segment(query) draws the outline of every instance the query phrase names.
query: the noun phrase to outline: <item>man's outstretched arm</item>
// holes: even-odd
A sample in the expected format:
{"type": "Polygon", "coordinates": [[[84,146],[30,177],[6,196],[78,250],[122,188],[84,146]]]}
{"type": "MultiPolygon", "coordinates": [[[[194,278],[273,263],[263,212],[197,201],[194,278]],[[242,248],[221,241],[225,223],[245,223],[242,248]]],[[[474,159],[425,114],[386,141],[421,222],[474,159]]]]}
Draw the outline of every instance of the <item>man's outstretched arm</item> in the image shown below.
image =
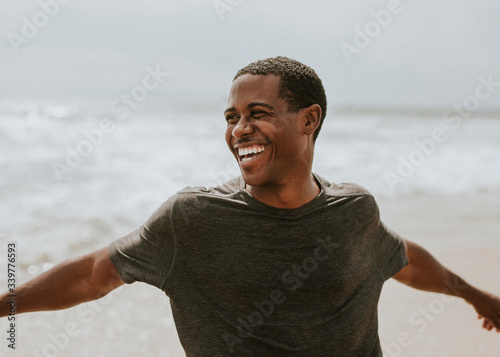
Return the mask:
{"type": "MultiPolygon", "coordinates": [[[[75,305],[102,297],[123,283],[109,256],[109,248],[105,247],[92,253],[76,258],[65,261],[20,286],[16,287],[16,314],[27,312],[65,309],[75,305]]],[[[3,293],[0,297],[0,318],[9,314],[8,293],[3,293]]]]}
{"type": "Polygon", "coordinates": [[[497,332],[500,332],[500,298],[489,293],[478,289],[470,285],[461,278],[443,266],[425,249],[413,242],[405,240],[405,249],[409,264],[392,277],[400,282],[417,289],[433,292],[442,293],[455,296],[462,298],[474,307],[480,318],[484,318],[483,327],[489,330],[496,328],[497,332]]]}

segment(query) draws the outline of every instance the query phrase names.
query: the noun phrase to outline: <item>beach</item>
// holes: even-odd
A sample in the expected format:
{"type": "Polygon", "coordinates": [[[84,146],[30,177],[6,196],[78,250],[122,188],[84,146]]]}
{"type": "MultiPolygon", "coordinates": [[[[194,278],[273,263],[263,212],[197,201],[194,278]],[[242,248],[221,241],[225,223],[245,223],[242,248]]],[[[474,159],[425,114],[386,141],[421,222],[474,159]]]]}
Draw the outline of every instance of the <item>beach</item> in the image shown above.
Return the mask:
{"type": "MultiPolygon", "coordinates": [[[[197,113],[186,115],[171,114],[160,116],[136,114],[123,121],[101,115],[84,116],[71,109],[29,106],[6,106],[0,112],[0,171],[0,191],[2,199],[0,206],[0,265],[7,266],[7,243],[17,243],[16,283],[23,283],[63,260],[93,251],[132,231],[145,221],[164,200],[187,185],[215,185],[238,175],[238,169],[223,140],[224,122],[222,116],[197,113]],[[108,118],[115,128],[99,137],[95,128],[109,128],[108,118]]],[[[336,118],[325,122],[319,137],[313,171],[333,182],[355,182],[367,188],[376,197],[384,223],[399,234],[424,246],[449,268],[474,285],[500,295],[500,287],[496,273],[499,267],[500,189],[499,145],[500,121],[493,119],[476,119],[465,122],[460,128],[451,129],[439,118],[399,118],[375,116],[336,118]],[[414,171],[393,185],[386,179],[388,171],[398,175],[402,160],[415,160],[417,150],[427,149],[425,160],[414,167],[414,171]],[[441,128],[449,138],[431,148],[427,141],[435,128],[441,128]]],[[[61,311],[23,314],[16,317],[16,350],[9,349],[4,337],[0,349],[1,356],[183,356],[166,295],[157,289],[141,282],[117,289],[103,299],[61,311]]],[[[414,290],[389,280],[382,291],[379,307],[380,340],[386,356],[496,356],[500,347],[500,335],[483,330],[472,308],[462,301],[414,290]]],[[[0,287],[7,287],[6,269],[0,270],[0,287]]],[[[0,331],[9,330],[7,319],[1,319],[0,331]]]]}
{"type": "MultiPolygon", "coordinates": [[[[63,262],[97,251],[141,228],[166,201],[182,189],[216,187],[239,176],[242,162],[252,170],[264,167],[276,180],[267,187],[284,187],[302,176],[295,167],[308,174],[310,151],[291,146],[300,134],[280,119],[296,117],[292,112],[309,113],[302,133],[311,134],[321,105],[321,122],[314,133],[313,173],[333,184],[355,184],[375,197],[383,224],[401,236],[424,247],[445,266],[472,285],[500,297],[500,35],[500,2],[446,1],[251,1],[235,0],[142,2],[37,0],[3,2],[0,84],[0,294],[10,291],[8,305],[12,316],[0,319],[0,357],[127,357],[186,356],[179,340],[168,297],[161,289],[139,282],[119,287],[101,299],[58,311],[15,314],[24,302],[16,296],[21,286],[63,262]],[[257,91],[240,73],[275,73],[281,78],[277,94],[287,105],[273,94],[271,77],[257,91]],[[260,144],[250,148],[242,137],[237,151],[224,137],[238,134],[229,126],[238,119],[240,133],[248,134],[260,144]],[[281,58],[283,69],[269,67],[274,60],[247,67],[251,62],[281,56],[296,60],[314,70],[281,58]],[[302,80],[317,77],[314,85],[302,80]]],[[[219,331],[217,321],[232,322],[258,315],[244,309],[252,304],[270,320],[288,328],[301,312],[312,316],[291,331],[287,342],[317,341],[302,329],[308,323],[324,324],[327,318],[343,329],[333,334],[347,355],[343,336],[354,342],[349,306],[366,309],[366,299],[351,299],[329,315],[311,313],[320,302],[308,288],[330,288],[337,301],[349,291],[349,273],[341,261],[329,261],[335,269],[326,269],[324,284],[313,278],[313,271],[322,271],[319,262],[334,256],[336,243],[312,233],[330,227],[354,237],[368,213],[360,210],[359,222],[337,226],[327,220],[312,228],[303,220],[292,222],[287,216],[278,250],[291,253],[281,258],[269,252],[268,243],[251,245],[243,226],[257,236],[270,236],[265,219],[236,226],[231,218],[198,226],[176,225],[171,251],[165,251],[165,266],[172,258],[172,269],[158,269],[157,277],[179,307],[178,287],[198,270],[206,274],[190,287],[240,304],[218,304],[222,314],[195,330],[203,338],[207,330],[219,331]],[[274,293],[303,282],[307,304],[281,318],[274,293]],[[177,269],[188,258],[175,232],[193,232],[186,238],[195,253],[224,273],[216,285],[209,265],[191,260],[186,269],[177,269]],[[206,232],[204,228],[236,227],[227,233],[247,240],[237,242],[242,254],[206,232]],[[316,247],[301,255],[302,238],[320,244],[330,254],[320,257],[316,247]],[[296,274],[296,256],[308,275],[290,276],[290,284],[285,282],[288,270],[296,274]],[[196,238],[214,245],[213,254],[189,240],[196,238]],[[274,284],[275,273],[277,287],[257,301],[258,290],[274,284]],[[288,226],[298,239],[289,245],[288,226]],[[169,278],[181,282],[169,291],[169,278]],[[259,310],[263,305],[272,306],[273,312],[259,310]]],[[[378,301],[379,340],[385,357],[500,357],[500,333],[485,330],[473,307],[462,299],[444,294],[418,291],[388,278],[378,301]]],[[[360,264],[347,263],[376,274],[385,272],[368,257],[360,264]]],[[[195,204],[182,214],[188,222],[202,205],[195,204]]],[[[305,192],[295,189],[296,197],[313,197],[310,184],[305,192]]],[[[368,333],[374,331],[372,321],[360,321],[368,333]]],[[[55,300],[62,295],[60,289],[46,289],[55,300]]],[[[353,207],[344,196],[339,207],[353,207]]],[[[199,302],[210,301],[209,294],[201,293],[199,302]]],[[[449,291],[460,291],[461,287],[453,283],[449,291]]],[[[365,284],[354,290],[363,295],[365,284]]],[[[193,322],[202,314],[191,313],[193,322]]],[[[293,304],[292,292],[285,297],[293,304]]],[[[344,253],[356,258],[359,252],[344,253]]]]}

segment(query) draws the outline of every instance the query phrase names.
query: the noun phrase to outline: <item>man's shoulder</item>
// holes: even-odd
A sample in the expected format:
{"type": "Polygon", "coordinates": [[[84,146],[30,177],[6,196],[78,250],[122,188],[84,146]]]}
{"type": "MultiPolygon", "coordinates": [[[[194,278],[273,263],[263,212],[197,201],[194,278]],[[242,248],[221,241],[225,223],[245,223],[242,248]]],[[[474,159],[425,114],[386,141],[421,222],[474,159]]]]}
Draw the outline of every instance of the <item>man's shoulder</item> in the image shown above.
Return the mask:
{"type": "Polygon", "coordinates": [[[206,210],[211,203],[220,206],[221,201],[235,201],[239,200],[240,184],[239,178],[236,178],[215,187],[193,186],[187,186],[168,198],[153,214],[149,219],[153,221],[161,220],[165,219],[173,214],[185,217],[191,216],[206,210]]]}
{"type": "Polygon", "coordinates": [[[189,197],[193,197],[206,195],[211,196],[219,196],[223,197],[232,195],[239,192],[241,188],[240,177],[236,177],[228,181],[219,185],[211,187],[201,186],[188,186],[177,192],[177,195],[181,198],[185,199],[189,197]]]}
{"type": "Polygon", "coordinates": [[[210,202],[218,204],[222,201],[241,201],[241,184],[240,177],[237,177],[226,182],[216,186],[211,187],[199,186],[188,186],[179,191],[173,196],[173,200],[176,206],[181,206],[186,205],[202,207],[207,206],[210,202]]]}
{"type": "Polygon", "coordinates": [[[355,183],[333,183],[318,175],[316,173],[315,176],[321,184],[321,185],[325,192],[326,196],[362,196],[373,197],[371,193],[367,189],[360,185],[355,183]]]}
{"type": "Polygon", "coordinates": [[[321,183],[326,196],[325,203],[327,206],[334,207],[343,207],[350,210],[358,215],[364,215],[369,214],[369,216],[374,217],[379,215],[379,209],[374,197],[367,189],[360,185],[353,183],[331,183],[322,178],[317,178],[322,180],[321,183]],[[351,204],[346,205],[347,201],[351,204]]]}

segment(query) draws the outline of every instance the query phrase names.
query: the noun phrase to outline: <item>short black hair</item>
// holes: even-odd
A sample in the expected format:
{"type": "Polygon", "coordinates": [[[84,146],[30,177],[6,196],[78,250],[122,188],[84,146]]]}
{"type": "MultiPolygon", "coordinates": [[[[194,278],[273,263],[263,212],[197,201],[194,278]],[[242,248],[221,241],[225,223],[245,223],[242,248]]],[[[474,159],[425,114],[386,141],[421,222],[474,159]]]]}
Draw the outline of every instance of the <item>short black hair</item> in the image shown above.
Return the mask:
{"type": "Polygon", "coordinates": [[[238,71],[233,81],[239,77],[246,74],[259,75],[277,75],[280,79],[280,85],[278,91],[279,97],[285,100],[288,104],[290,111],[296,112],[301,109],[317,103],[321,107],[322,113],[320,123],[312,138],[315,142],[318,135],[326,115],[327,105],[327,101],[325,91],[321,80],[313,69],[306,65],[296,60],[281,56],[254,61],[238,71]]]}

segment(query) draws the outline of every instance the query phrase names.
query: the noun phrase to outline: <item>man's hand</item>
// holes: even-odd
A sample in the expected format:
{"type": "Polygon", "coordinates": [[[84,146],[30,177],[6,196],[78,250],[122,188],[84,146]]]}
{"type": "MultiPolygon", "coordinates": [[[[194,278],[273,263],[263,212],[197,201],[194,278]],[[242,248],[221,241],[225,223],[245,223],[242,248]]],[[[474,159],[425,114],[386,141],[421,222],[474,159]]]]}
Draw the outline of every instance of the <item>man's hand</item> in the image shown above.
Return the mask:
{"type": "Polygon", "coordinates": [[[467,302],[471,304],[475,309],[478,314],[478,318],[483,320],[483,327],[489,331],[495,328],[497,332],[500,332],[500,298],[489,293],[478,290],[476,294],[468,299],[467,302]]]}

